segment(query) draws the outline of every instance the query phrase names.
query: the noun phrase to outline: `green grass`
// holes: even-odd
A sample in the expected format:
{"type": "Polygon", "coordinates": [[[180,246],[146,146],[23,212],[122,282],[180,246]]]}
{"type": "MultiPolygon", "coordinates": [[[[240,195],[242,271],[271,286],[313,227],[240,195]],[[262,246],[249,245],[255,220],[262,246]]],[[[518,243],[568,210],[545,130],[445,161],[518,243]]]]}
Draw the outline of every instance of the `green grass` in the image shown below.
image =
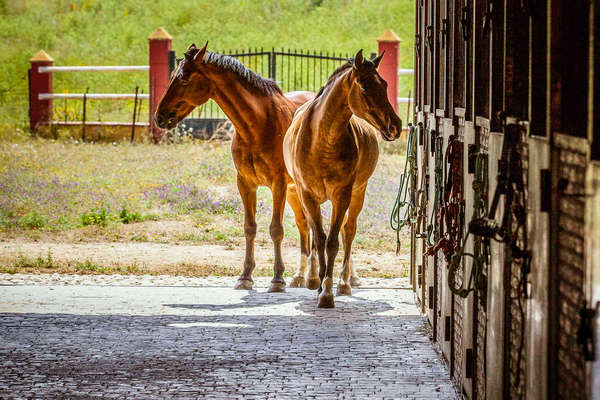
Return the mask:
{"type": "MultiPolygon", "coordinates": [[[[173,47],[180,55],[193,42],[201,44],[208,40],[211,49],[239,49],[251,47],[312,49],[333,52],[354,53],[362,47],[367,55],[377,50],[376,37],[391,27],[403,41],[400,47],[400,67],[410,68],[413,62],[414,0],[290,0],[269,1],[251,0],[232,1],[214,0],[191,1],[187,0],[156,0],[152,1],[118,0],[0,0],[0,107],[0,125],[5,127],[3,135],[9,134],[14,126],[25,130],[28,123],[27,72],[31,56],[43,47],[55,60],[55,65],[139,65],[148,63],[147,37],[158,26],[164,26],[174,38],[173,47]]],[[[92,92],[132,92],[136,85],[148,92],[147,72],[108,73],[55,73],[54,80],[54,92],[83,92],[87,88],[92,92]]],[[[88,119],[100,119],[117,106],[123,119],[131,119],[132,105],[126,101],[114,102],[96,102],[89,104],[88,119]]],[[[70,118],[79,118],[81,105],[79,101],[62,102],[55,102],[55,111],[68,114],[70,118]]],[[[404,97],[412,86],[412,76],[400,78],[400,95],[404,97]]]]}
{"type": "MultiPolygon", "coordinates": [[[[229,143],[193,142],[165,145],[120,143],[116,145],[69,142],[30,138],[14,142],[0,141],[0,236],[24,235],[35,240],[66,234],[70,241],[96,240],[174,243],[181,241],[229,244],[244,244],[243,209],[235,181],[235,172],[229,143]]],[[[364,206],[359,219],[355,245],[364,248],[395,250],[395,234],[389,227],[389,217],[396,194],[398,174],[403,168],[402,144],[381,143],[380,155],[377,167],[369,182],[364,206]]],[[[271,245],[268,230],[272,212],[272,198],[269,189],[262,187],[257,192],[257,243],[271,245]]],[[[291,208],[286,206],[284,223],[286,244],[295,245],[299,238],[291,208]]],[[[322,207],[325,221],[330,217],[331,207],[329,202],[322,207]]]]}
{"type": "Polygon", "coordinates": [[[24,255],[20,255],[15,261],[11,267],[17,270],[28,269],[51,269],[56,268],[57,265],[52,258],[50,251],[49,250],[45,258],[41,254],[34,258],[29,257],[24,255]]]}

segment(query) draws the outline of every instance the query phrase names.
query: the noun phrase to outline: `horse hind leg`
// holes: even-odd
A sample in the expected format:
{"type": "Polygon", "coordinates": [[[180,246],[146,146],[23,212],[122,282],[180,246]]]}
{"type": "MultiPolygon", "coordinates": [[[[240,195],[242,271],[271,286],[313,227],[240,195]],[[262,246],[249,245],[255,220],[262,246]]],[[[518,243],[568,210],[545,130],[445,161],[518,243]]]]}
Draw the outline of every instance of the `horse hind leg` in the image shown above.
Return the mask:
{"type": "Polygon", "coordinates": [[[305,214],[312,232],[312,249],[310,259],[310,270],[307,281],[307,285],[309,289],[318,289],[320,294],[323,288],[314,284],[322,282],[326,271],[325,246],[327,237],[323,229],[320,204],[308,194],[304,194],[302,198],[305,214]],[[316,273],[317,257],[319,266],[318,277],[316,273]]]}
{"type": "Polygon", "coordinates": [[[273,213],[270,228],[270,233],[274,246],[274,275],[268,290],[270,292],[284,292],[286,285],[283,275],[285,268],[282,257],[281,250],[281,245],[284,235],[284,231],[282,222],[286,196],[286,186],[284,182],[280,184],[277,184],[272,187],[273,203],[273,213]]]}
{"type": "Polygon", "coordinates": [[[307,221],[301,204],[298,198],[295,187],[288,187],[288,193],[287,198],[288,202],[293,209],[296,225],[298,229],[300,237],[300,243],[301,253],[300,264],[297,272],[293,277],[289,287],[306,287],[306,281],[305,274],[307,274],[309,255],[309,230],[307,221]]]}
{"type": "Polygon", "coordinates": [[[344,256],[342,272],[340,278],[337,288],[337,295],[351,295],[351,288],[356,287],[360,285],[359,279],[355,271],[351,255],[351,249],[356,230],[356,224],[358,215],[362,208],[364,200],[364,191],[354,194],[351,200],[346,219],[342,228],[342,237],[344,249],[344,256]]]}
{"type": "Polygon", "coordinates": [[[319,276],[319,271],[318,252],[315,240],[313,237],[312,243],[312,247],[309,258],[310,266],[306,276],[307,288],[311,290],[318,290],[321,286],[321,280],[319,276]]]}
{"type": "Polygon", "coordinates": [[[254,250],[254,244],[257,228],[255,219],[256,205],[256,187],[249,185],[238,176],[238,187],[244,207],[244,231],[246,242],[245,259],[242,273],[235,285],[233,289],[242,290],[252,290],[253,286],[252,272],[255,267],[254,250]]]}

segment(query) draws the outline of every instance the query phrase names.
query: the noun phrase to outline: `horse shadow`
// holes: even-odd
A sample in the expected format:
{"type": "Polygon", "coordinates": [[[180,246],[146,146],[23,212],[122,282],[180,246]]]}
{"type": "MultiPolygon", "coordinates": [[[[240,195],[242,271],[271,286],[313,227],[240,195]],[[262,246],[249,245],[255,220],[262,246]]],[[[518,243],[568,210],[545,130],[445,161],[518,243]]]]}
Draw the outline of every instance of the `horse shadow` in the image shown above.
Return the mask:
{"type": "Polygon", "coordinates": [[[251,290],[237,302],[232,304],[212,304],[207,302],[194,304],[163,304],[163,306],[178,309],[220,311],[243,309],[255,309],[267,307],[265,312],[269,311],[268,307],[278,307],[295,303],[294,310],[310,315],[317,316],[341,313],[351,313],[356,316],[371,315],[395,309],[389,302],[383,299],[370,299],[367,293],[373,289],[366,289],[354,288],[352,296],[335,296],[335,309],[321,309],[317,307],[317,292],[306,289],[294,288],[282,293],[273,293],[251,290]]]}

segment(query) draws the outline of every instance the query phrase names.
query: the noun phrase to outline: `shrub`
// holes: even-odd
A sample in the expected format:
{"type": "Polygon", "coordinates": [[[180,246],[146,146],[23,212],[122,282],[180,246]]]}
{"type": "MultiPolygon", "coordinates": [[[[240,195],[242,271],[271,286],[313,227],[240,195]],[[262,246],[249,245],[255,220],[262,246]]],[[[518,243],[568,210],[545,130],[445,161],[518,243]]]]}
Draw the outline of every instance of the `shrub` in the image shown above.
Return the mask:
{"type": "Polygon", "coordinates": [[[89,213],[84,213],[81,217],[81,222],[83,226],[93,225],[106,226],[108,218],[107,212],[105,207],[103,207],[99,210],[93,209],[88,212],[89,213]]]}
{"type": "Polygon", "coordinates": [[[104,267],[99,266],[88,260],[87,260],[83,262],[78,261],[75,267],[77,271],[83,271],[98,272],[102,273],[105,271],[104,267]]]}
{"type": "Polygon", "coordinates": [[[39,214],[36,210],[32,212],[27,214],[20,218],[17,223],[21,228],[36,229],[43,228],[47,223],[47,218],[43,215],[39,214]]]}
{"type": "Polygon", "coordinates": [[[13,267],[17,269],[36,268],[42,268],[49,269],[57,267],[54,263],[50,251],[48,251],[46,258],[42,258],[41,254],[36,257],[38,258],[33,259],[23,255],[20,255],[13,265],[13,267]]]}
{"type": "Polygon", "coordinates": [[[134,222],[138,222],[142,220],[142,216],[137,212],[130,212],[125,209],[124,205],[119,215],[119,217],[122,223],[127,224],[134,222]]]}

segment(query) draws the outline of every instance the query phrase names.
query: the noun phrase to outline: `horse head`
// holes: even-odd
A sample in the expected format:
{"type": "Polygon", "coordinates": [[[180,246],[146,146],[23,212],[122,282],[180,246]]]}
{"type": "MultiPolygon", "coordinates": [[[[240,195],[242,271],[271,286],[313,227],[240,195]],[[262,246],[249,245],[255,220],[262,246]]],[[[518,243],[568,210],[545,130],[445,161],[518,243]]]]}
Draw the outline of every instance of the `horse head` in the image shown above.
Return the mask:
{"type": "Polygon", "coordinates": [[[213,82],[203,73],[204,67],[203,61],[206,54],[208,42],[199,50],[193,43],[185,53],[185,57],[171,75],[168,87],[158,105],[154,118],[157,126],[163,129],[172,129],[196,107],[208,101],[212,94],[213,90],[213,82]]]}
{"type": "Polygon", "coordinates": [[[367,121],[380,132],[384,140],[391,141],[396,139],[400,136],[402,129],[402,123],[389,101],[387,94],[387,83],[378,73],[377,69],[385,53],[385,52],[371,60],[364,60],[361,49],[355,56],[351,73],[351,85],[348,95],[348,103],[353,114],[367,121]]]}

